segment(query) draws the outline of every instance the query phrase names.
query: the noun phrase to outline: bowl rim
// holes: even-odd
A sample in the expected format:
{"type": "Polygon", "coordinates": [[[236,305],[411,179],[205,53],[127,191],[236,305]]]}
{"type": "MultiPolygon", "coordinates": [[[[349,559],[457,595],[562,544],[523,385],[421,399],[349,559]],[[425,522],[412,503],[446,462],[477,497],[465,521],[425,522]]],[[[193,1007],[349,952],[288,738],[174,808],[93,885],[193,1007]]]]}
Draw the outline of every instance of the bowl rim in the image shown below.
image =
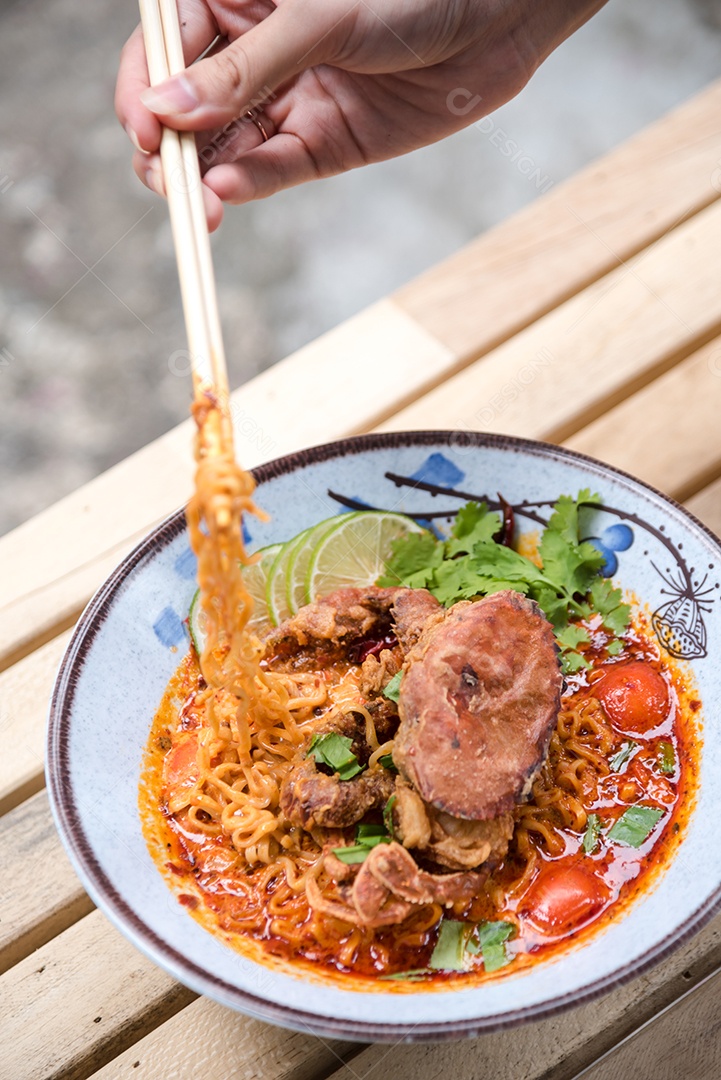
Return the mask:
{"type": "MultiPolygon", "coordinates": [[[[92,899],[114,925],[144,954],[189,988],[259,1020],[318,1036],[377,1042],[440,1042],[492,1032],[560,1014],[573,1006],[587,1003],[643,974],[689,940],[721,909],[721,883],[680,927],[674,928],[639,958],[578,990],[527,1007],[481,1017],[410,1025],[334,1018],[271,1001],[229,983],[194,963],[163,939],[140,918],[107,877],[85,835],[69,778],[69,740],[74,697],[91,641],[108,616],[116,592],[126,578],[151,552],[161,550],[186,530],[184,505],[158,524],[124,558],[91,598],[81,615],[61,661],[52,694],[48,716],[45,771],[50,805],[59,836],[74,868],[92,899]]],[[[308,465],[367,451],[429,445],[458,445],[461,439],[465,448],[505,450],[581,464],[600,476],[609,476],[635,489],[639,488],[671,508],[715,546],[721,560],[721,541],[709,528],[673,498],[624,471],[589,456],[550,443],[514,436],[470,431],[422,430],[355,435],[287,454],[250,469],[258,485],[308,465]]]]}

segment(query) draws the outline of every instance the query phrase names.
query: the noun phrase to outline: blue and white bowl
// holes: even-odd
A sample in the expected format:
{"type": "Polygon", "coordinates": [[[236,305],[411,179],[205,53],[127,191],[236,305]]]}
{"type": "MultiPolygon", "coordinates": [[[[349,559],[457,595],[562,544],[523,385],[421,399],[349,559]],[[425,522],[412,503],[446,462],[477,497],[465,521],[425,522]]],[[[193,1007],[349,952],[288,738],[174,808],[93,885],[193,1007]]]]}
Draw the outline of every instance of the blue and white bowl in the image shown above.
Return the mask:
{"type": "MultiPolygon", "coordinates": [[[[95,903],[135,945],[180,981],[230,1007],[271,1022],[322,1035],[371,1040],[456,1038],[548,1015],[599,995],[657,962],[699,929],[721,905],[721,874],[711,822],[718,818],[721,768],[721,726],[710,723],[704,731],[698,794],[686,834],[669,868],[624,915],[582,946],[504,978],[466,988],[404,985],[402,993],[383,982],[376,993],[246,957],[203,928],[173,896],[147,850],[138,811],[138,783],[149,727],[167,684],[188,645],[185,618],[197,583],[182,510],[151,533],[123,562],[93,598],[79,622],[60,669],[49,715],[47,782],[57,826],[75,868],[95,903]]],[[[496,502],[498,491],[514,506],[519,530],[540,528],[558,496],[589,487],[603,496],[604,508],[592,513],[588,535],[606,555],[606,571],[647,606],[661,649],[686,665],[704,703],[699,719],[716,715],[721,697],[721,623],[717,615],[721,561],[720,542],[686,511],[651,488],[614,469],[556,447],[517,439],[460,432],[419,432],[363,436],[297,453],[255,469],[259,502],[270,515],[268,523],[247,522],[249,549],[285,540],[337,511],[373,507],[403,512],[443,533],[459,505],[471,498],[496,502]]]]}

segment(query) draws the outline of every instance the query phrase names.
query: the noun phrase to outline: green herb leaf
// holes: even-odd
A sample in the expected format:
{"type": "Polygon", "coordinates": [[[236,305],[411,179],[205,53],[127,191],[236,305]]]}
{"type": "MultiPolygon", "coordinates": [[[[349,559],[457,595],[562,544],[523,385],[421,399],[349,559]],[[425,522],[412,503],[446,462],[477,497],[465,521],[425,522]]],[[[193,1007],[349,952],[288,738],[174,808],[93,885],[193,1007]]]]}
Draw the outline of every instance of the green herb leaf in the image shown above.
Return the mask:
{"type": "Polygon", "coordinates": [[[477,542],[491,542],[502,527],[499,515],[489,511],[486,503],[469,502],[459,510],[453,527],[450,540],[446,542],[445,549],[446,558],[451,558],[461,553],[470,553],[477,542]]]}
{"type": "Polygon", "coordinates": [[[398,772],[398,770],[394,763],[393,758],[391,753],[383,755],[378,759],[381,766],[389,771],[398,772]]]}
{"type": "Polygon", "coordinates": [[[364,767],[360,765],[357,758],[351,749],[352,745],[352,739],[332,732],[313,736],[306,756],[313,756],[317,763],[324,764],[337,772],[342,780],[348,780],[363,771],[364,767]]]}
{"type": "Polygon", "coordinates": [[[398,702],[400,693],[400,687],[402,676],[402,671],[400,671],[395,675],[394,675],[384,689],[383,694],[386,698],[396,703],[398,702]]]}
{"type": "Polygon", "coordinates": [[[396,795],[392,795],[388,800],[383,812],[383,822],[388,833],[392,838],[394,835],[393,818],[393,810],[396,800],[396,795]]]}
{"type": "MultiPolygon", "coordinates": [[[[462,599],[473,599],[504,589],[514,589],[535,600],[558,632],[568,629],[570,619],[588,618],[596,608],[586,598],[593,587],[605,625],[612,633],[623,634],[628,622],[628,606],[620,602],[621,593],[598,575],[604,561],[602,553],[590,543],[579,540],[579,516],[582,506],[600,503],[600,497],[584,489],[574,498],[564,494],[556,503],[550,520],[542,535],[539,551],[543,567],[493,539],[500,527],[500,518],[481,503],[470,503],[460,509],[450,539],[444,542],[437,540],[429,533],[413,533],[394,542],[392,555],[378,584],[428,588],[443,605],[449,606],[462,599]]],[[[580,638],[575,645],[566,644],[564,654],[564,667],[567,672],[577,671],[588,665],[577,648],[580,638]]]]}
{"type": "Polygon", "coordinates": [[[372,847],[364,844],[356,844],[332,849],[333,854],[342,862],[346,864],[356,864],[364,862],[372,847]]]}
{"type": "Polygon", "coordinates": [[[481,953],[485,970],[490,973],[503,967],[510,963],[512,958],[507,955],[505,944],[513,935],[516,929],[515,924],[505,921],[485,922],[478,925],[467,944],[466,951],[474,955],[481,953]]]}
{"type": "Polygon", "coordinates": [[[384,825],[378,824],[367,824],[361,823],[356,826],[356,844],[332,849],[333,852],[340,861],[349,864],[357,864],[363,862],[372,848],[381,843],[390,843],[391,839],[384,825]]]}
{"type": "Polygon", "coordinates": [[[423,978],[433,974],[429,969],[411,969],[404,972],[399,972],[378,976],[382,980],[396,980],[400,981],[405,980],[415,982],[422,981],[423,978]]]}
{"type": "Polygon", "coordinates": [[[590,587],[590,598],[593,606],[602,616],[603,625],[614,634],[622,635],[627,631],[630,620],[630,605],[623,603],[621,590],[613,587],[612,583],[606,578],[597,578],[590,587]]]}
{"type": "Polygon", "coordinates": [[[440,565],[443,559],[444,545],[429,532],[411,533],[392,542],[391,546],[393,554],[386,564],[386,573],[376,582],[383,587],[390,587],[401,585],[408,587],[424,587],[432,578],[434,568],[440,565]]]}
{"type": "Polygon", "coordinates": [[[667,775],[673,775],[676,767],[676,761],[674,747],[669,741],[661,741],[658,746],[658,759],[661,772],[667,775]]]}
{"type": "Polygon", "coordinates": [[[369,847],[373,847],[382,842],[389,842],[390,838],[384,824],[358,824],[356,827],[356,842],[369,847]]]}
{"type": "Polygon", "coordinates": [[[587,854],[591,854],[595,849],[599,840],[601,832],[601,821],[597,814],[593,813],[588,815],[586,829],[583,836],[582,845],[583,851],[587,854]]]}
{"type": "Polygon", "coordinates": [[[609,839],[637,848],[644,843],[663,814],[662,810],[652,807],[638,805],[629,807],[615,823],[608,834],[609,839]]]}
{"type": "Polygon", "coordinates": [[[607,655],[614,656],[618,655],[624,650],[624,642],[614,637],[606,646],[607,655]]]}
{"type": "Polygon", "coordinates": [[[629,741],[624,746],[614,757],[610,759],[609,764],[611,772],[618,773],[623,765],[628,761],[633,753],[637,749],[638,745],[635,741],[629,741]]]}
{"type": "Polygon", "coordinates": [[[432,955],[429,962],[429,967],[434,970],[459,971],[465,970],[465,946],[470,927],[468,923],[443,918],[440,925],[439,935],[432,955]]]}
{"type": "Polygon", "coordinates": [[[555,635],[560,646],[563,650],[568,649],[576,649],[579,644],[585,644],[589,643],[590,639],[588,632],[584,627],[574,624],[570,624],[558,630],[555,635]]]}
{"type": "Polygon", "coordinates": [[[564,674],[573,674],[582,669],[587,669],[592,666],[580,652],[568,652],[562,654],[561,659],[562,670],[564,674]]]}

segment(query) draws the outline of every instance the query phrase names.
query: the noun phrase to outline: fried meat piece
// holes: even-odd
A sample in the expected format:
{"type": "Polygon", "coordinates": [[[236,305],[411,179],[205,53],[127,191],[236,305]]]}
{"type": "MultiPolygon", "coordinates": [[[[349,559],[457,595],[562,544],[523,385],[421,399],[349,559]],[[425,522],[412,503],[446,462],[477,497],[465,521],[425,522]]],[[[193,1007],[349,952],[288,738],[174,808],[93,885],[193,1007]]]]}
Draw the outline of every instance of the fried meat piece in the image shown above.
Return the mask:
{"type": "Polygon", "coordinates": [[[361,820],[368,811],[384,807],[393,791],[395,777],[383,768],[370,769],[350,780],[341,780],[337,775],[329,775],[320,771],[314,759],[310,757],[295,765],[282,784],[280,795],[280,806],[288,821],[309,831],[315,827],[332,828],[342,828],[352,825],[361,820]]]}
{"type": "Polygon", "coordinates": [[[507,813],[486,821],[473,821],[455,817],[426,803],[402,778],[397,778],[393,808],[394,834],[405,848],[418,851],[423,857],[452,870],[473,869],[487,863],[489,868],[498,865],[505,855],[513,833],[514,823],[512,813],[507,813]]]}
{"type": "Polygon", "coordinates": [[[437,600],[425,590],[416,590],[370,586],[366,588],[344,588],[300,609],[294,617],[287,620],[266,638],[266,654],[289,658],[304,649],[325,645],[344,646],[377,634],[382,636],[393,628],[404,653],[414,645],[426,620],[442,610],[437,600]]]}
{"type": "Polygon", "coordinates": [[[405,661],[399,700],[400,725],[393,750],[395,764],[427,803],[457,818],[481,821],[499,817],[526,796],[545,758],[560,706],[562,676],[552,628],[535,603],[513,591],[502,591],[475,602],[462,602],[449,609],[442,621],[431,620],[405,661]]]}

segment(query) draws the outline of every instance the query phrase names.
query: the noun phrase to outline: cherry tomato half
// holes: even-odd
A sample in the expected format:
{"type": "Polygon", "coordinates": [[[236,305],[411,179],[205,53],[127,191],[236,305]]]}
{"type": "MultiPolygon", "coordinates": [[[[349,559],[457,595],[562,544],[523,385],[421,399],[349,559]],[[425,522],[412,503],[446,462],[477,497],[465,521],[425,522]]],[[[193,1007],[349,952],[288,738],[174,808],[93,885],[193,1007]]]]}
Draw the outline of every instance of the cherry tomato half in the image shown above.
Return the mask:
{"type": "Polygon", "coordinates": [[[525,916],[536,928],[547,934],[556,934],[570,930],[601,909],[608,897],[605,885],[596,877],[577,866],[572,866],[566,869],[557,869],[541,875],[531,888],[523,906],[525,916]]]}
{"type": "Polygon", "coordinates": [[[655,728],[667,718],[670,704],[668,686],[660,674],[646,661],[630,661],[606,666],[603,678],[593,685],[593,693],[601,703],[612,724],[625,733],[643,733],[655,728]]]}

